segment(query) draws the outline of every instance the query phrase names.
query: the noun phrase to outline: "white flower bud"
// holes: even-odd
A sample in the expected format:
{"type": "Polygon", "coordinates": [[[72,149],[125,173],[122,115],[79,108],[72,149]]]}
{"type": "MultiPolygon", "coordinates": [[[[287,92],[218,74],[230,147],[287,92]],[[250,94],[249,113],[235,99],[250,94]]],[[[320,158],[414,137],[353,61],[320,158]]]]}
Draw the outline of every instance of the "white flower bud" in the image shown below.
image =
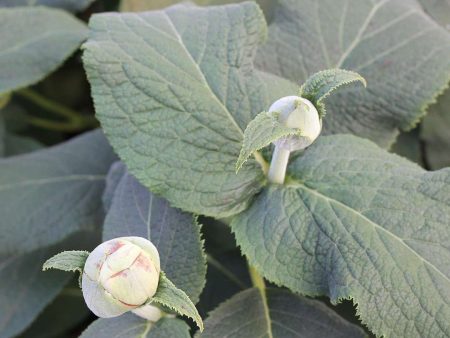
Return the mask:
{"type": "Polygon", "coordinates": [[[86,260],[82,278],[82,287],[83,295],[87,305],[92,312],[99,317],[106,318],[114,317],[144,305],[156,292],[158,285],[160,273],[160,261],[157,249],[150,241],[140,237],[120,237],[103,243],[94,249],[86,260]]]}
{"type": "Polygon", "coordinates": [[[322,122],[319,117],[319,113],[312,103],[308,100],[298,96],[288,96],[280,99],[273,103],[269,109],[269,113],[279,113],[279,121],[287,127],[292,128],[300,129],[301,133],[301,136],[292,136],[286,137],[274,142],[275,145],[289,151],[293,151],[303,149],[311,145],[320,134],[322,126],[322,122]]]}

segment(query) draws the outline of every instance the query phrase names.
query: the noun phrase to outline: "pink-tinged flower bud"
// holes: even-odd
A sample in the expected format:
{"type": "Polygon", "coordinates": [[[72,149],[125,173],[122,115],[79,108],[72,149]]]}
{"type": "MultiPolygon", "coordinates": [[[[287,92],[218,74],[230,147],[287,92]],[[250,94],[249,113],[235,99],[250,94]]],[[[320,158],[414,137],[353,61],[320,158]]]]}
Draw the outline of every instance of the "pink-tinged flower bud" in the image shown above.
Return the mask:
{"type": "Polygon", "coordinates": [[[157,249],[150,241],[140,237],[120,237],[103,243],[93,250],[86,261],[82,278],[82,289],[84,298],[89,309],[99,317],[106,318],[114,317],[142,306],[153,297],[157,290],[160,273],[160,261],[157,249]]]}

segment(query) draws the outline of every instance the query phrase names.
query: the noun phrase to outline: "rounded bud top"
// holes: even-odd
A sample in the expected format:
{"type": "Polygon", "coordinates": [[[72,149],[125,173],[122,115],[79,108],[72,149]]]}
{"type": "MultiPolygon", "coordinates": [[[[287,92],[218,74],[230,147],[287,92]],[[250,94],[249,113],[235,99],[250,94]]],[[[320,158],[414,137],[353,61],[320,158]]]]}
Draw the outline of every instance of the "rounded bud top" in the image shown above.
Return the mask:
{"type": "Polygon", "coordinates": [[[309,100],[298,96],[288,96],[280,99],[273,103],[269,109],[269,113],[279,113],[279,122],[290,128],[300,129],[301,136],[289,136],[276,141],[275,145],[287,150],[291,151],[303,149],[311,145],[320,134],[322,126],[322,122],[320,118],[317,110],[309,100]]]}
{"type": "Polygon", "coordinates": [[[88,306],[97,316],[107,318],[116,316],[144,305],[156,292],[158,286],[160,271],[160,261],[158,251],[150,241],[139,237],[120,237],[103,243],[93,250],[86,261],[82,278],[82,287],[83,295],[88,306]]]}

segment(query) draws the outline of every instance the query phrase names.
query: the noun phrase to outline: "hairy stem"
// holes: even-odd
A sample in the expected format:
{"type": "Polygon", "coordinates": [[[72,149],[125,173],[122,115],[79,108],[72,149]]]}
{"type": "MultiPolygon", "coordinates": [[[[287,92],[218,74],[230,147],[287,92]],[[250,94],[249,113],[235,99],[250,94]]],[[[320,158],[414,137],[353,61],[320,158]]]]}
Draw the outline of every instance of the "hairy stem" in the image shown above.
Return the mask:
{"type": "Polygon", "coordinates": [[[284,184],[286,172],[289,159],[290,151],[282,148],[276,145],[275,148],[268,173],[268,178],[269,182],[279,184],[284,184]]]}

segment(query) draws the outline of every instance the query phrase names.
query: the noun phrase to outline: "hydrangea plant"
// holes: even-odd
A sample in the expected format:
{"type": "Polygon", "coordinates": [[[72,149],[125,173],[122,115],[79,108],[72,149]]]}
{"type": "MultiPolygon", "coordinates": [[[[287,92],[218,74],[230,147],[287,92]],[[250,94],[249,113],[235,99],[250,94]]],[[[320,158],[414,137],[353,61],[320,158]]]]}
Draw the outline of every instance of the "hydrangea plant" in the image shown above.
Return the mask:
{"type": "Polygon", "coordinates": [[[84,338],[129,337],[271,337],[450,337],[450,203],[450,176],[446,132],[450,59],[449,6],[429,0],[292,0],[241,2],[197,0],[197,4],[162,0],[83,1],[61,0],[28,2],[0,0],[0,157],[0,211],[3,216],[0,239],[0,337],[62,337],[80,335],[84,338]]]}

